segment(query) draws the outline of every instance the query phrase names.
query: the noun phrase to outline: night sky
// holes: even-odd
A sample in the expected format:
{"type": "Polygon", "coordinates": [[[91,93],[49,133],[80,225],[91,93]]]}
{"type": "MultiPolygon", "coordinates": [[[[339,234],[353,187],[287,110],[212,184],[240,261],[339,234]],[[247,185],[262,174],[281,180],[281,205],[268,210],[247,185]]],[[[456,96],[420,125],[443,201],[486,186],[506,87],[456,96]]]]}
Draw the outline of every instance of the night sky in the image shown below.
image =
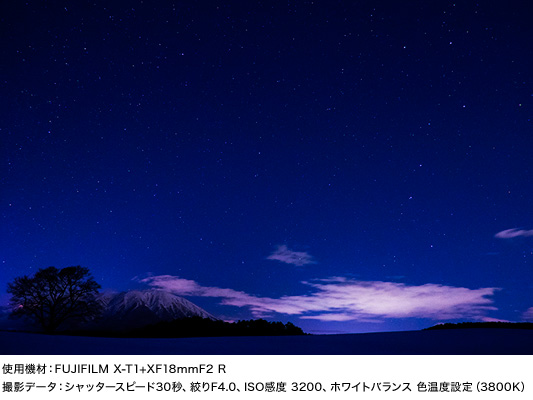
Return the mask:
{"type": "Polygon", "coordinates": [[[163,288],[183,296],[225,320],[260,318],[292,322],[308,332],[331,333],[420,329],[443,321],[533,321],[533,163],[533,27],[530,7],[526,1],[421,1],[112,1],[5,1],[0,4],[0,207],[0,304],[8,304],[7,282],[49,266],[87,266],[104,290],[163,288]]]}

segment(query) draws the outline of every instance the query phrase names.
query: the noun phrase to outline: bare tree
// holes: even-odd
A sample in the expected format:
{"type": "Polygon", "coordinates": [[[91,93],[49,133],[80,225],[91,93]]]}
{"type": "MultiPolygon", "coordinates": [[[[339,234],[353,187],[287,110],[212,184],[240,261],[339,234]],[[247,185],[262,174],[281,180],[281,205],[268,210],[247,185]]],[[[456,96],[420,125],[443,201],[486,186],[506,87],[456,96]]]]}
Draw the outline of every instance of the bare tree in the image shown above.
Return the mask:
{"type": "Polygon", "coordinates": [[[32,277],[24,276],[15,278],[13,282],[8,284],[7,292],[11,294],[12,316],[17,317],[26,317],[38,323],[45,332],[53,332],[65,322],[73,322],[77,323],[85,321],[99,314],[100,306],[95,297],[100,286],[92,277],[88,268],[77,266],[72,266],[61,269],[50,267],[38,270],[32,277]]]}

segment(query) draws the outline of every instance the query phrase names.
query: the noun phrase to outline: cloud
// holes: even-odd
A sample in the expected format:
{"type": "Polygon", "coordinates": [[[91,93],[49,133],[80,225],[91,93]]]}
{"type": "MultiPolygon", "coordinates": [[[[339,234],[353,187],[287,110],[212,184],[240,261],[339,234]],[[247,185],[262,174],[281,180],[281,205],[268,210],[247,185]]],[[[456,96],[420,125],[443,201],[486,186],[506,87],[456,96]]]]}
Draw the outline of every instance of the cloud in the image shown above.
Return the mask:
{"type": "Polygon", "coordinates": [[[301,295],[288,295],[277,298],[255,296],[244,292],[226,288],[210,287],[202,286],[194,281],[168,275],[147,277],[140,281],[151,286],[170,291],[178,295],[183,295],[221,298],[221,304],[249,308],[255,317],[266,317],[275,313],[298,316],[304,319],[315,319],[325,321],[344,321],[353,320],[369,322],[377,322],[385,318],[416,318],[445,319],[467,318],[482,320],[488,310],[496,310],[491,299],[497,288],[488,288],[472,289],[434,284],[411,286],[400,283],[380,281],[359,281],[341,277],[335,277],[302,283],[312,289],[312,293],[301,295]]]}
{"type": "Polygon", "coordinates": [[[179,295],[186,296],[214,297],[229,298],[246,298],[250,296],[243,292],[236,291],[232,289],[228,289],[213,287],[202,286],[192,280],[185,279],[170,275],[162,275],[158,276],[151,276],[138,281],[157,288],[172,292],[179,295]]]}
{"type": "MultiPolygon", "coordinates": [[[[327,313],[323,314],[304,316],[299,317],[302,319],[311,319],[323,321],[334,322],[342,322],[347,321],[354,320],[354,316],[350,314],[344,313],[327,313]]],[[[383,322],[375,319],[369,319],[365,320],[365,319],[358,318],[357,320],[360,322],[374,323],[383,322]]]]}
{"type": "Polygon", "coordinates": [[[503,319],[497,318],[488,317],[484,317],[480,319],[482,320],[480,321],[485,322],[502,322],[507,323],[511,322],[511,321],[503,319]]]}
{"type": "Polygon", "coordinates": [[[533,307],[531,307],[522,314],[522,319],[525,321],[529,322],[533,322],[533,307]]]}
{"type": "Polygon", "coordinates": [[[523,237],[529,237],[533,236],[533,230],[525,230],[514,228],[513,229],[509,229],[496,233],[495,236],[496,238],[507,239],[511,239],[513,238],[522,236],[523,237]]]}
{"type": "Polygon", "coordinates": [[[288,264],[292,264],[298,266],[303,266],[309,264],[316,264],[316,262],[311,255],[305,252],[298,252],[290,250],[284,245],[280,245],[274,253],[267,257],[267,259],[272,260],[277,260],[288,264]]]}

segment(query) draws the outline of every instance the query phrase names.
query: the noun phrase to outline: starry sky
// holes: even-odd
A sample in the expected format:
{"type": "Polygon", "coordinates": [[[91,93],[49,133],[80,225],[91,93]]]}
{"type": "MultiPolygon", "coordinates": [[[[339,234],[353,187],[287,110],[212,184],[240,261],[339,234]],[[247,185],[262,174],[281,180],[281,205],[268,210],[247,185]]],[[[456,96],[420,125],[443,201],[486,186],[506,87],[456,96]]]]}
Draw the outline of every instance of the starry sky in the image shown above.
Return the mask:
{"type": "Polygon", "coordinates": [[[366,332],[420,329],[443,321],[533,321],[533,225],[531,202],[533,191],[533,59],[531,11],[524,1],[326,1],[88,1],[4,2],[0,5],[0,210],[0,304],[8,304],[7,282],[49,266],[87,266],[104,290],[164,289],[183,296],[225,320],[260,318],[292,322],[310,333],[366,332]]]}

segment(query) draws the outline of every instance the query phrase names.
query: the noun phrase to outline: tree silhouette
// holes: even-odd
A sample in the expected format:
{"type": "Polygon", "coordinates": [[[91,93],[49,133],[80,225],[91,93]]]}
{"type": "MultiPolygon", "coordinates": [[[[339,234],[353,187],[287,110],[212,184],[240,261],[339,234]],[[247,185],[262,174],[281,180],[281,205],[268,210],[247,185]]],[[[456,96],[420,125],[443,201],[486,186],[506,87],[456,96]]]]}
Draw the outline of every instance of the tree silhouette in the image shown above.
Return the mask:
{"type": "Polygon", "coordinates": [[[8,291],[12,296],[10,301],[13,308],[12,316],[29,318],[40,325],[45,332],[53,332],[65,322],[81,323],[99,314],[101,307],[95,298],[100,286],[92,277],[88,268],[77,266],[71,266],[61,269],[50,267],[38,270],[33,277],[24,276],[15,278],[13,282],[8,284],[8,291]]]}

